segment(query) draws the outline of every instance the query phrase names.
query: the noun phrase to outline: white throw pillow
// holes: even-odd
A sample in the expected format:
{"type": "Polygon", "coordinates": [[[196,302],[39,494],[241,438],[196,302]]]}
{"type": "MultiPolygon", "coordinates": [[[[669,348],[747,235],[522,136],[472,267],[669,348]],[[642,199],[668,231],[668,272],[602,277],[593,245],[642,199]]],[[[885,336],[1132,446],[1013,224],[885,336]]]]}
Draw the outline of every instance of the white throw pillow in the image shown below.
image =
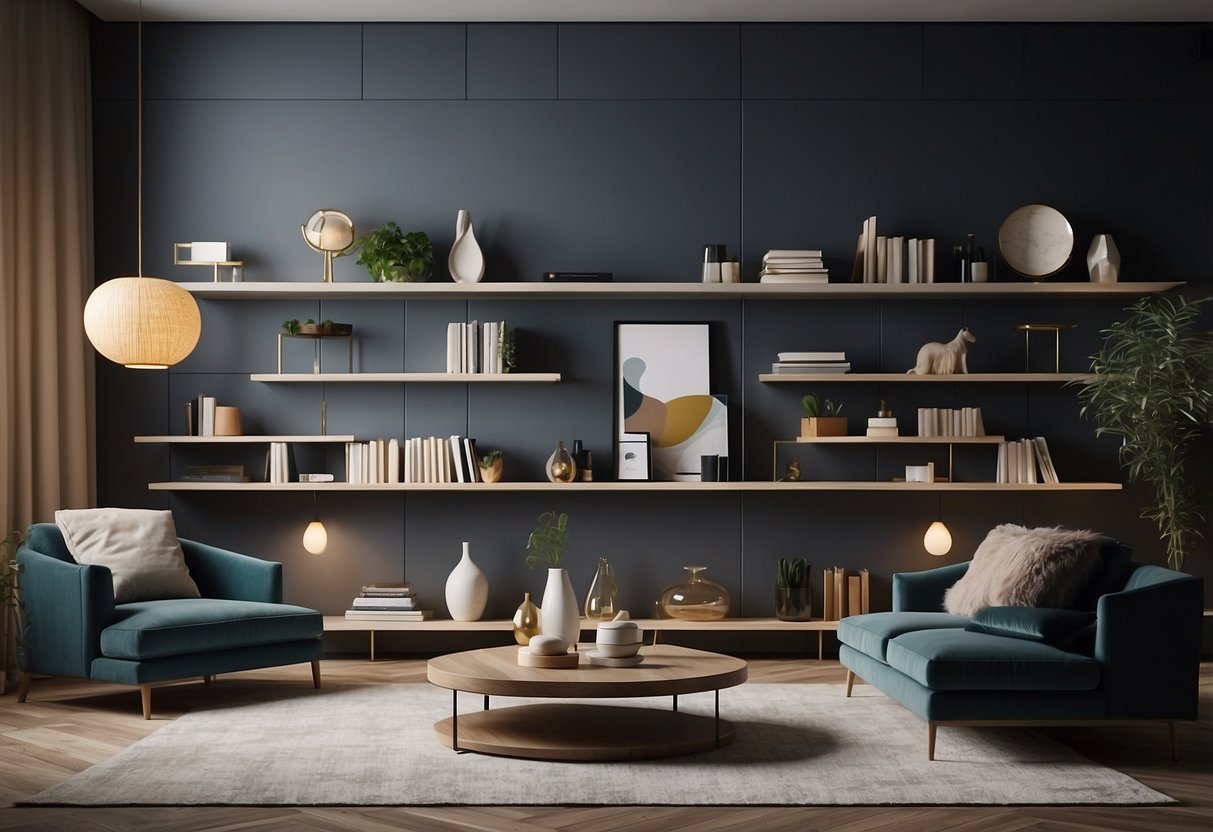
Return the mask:
{"type": "Polygon", "coordinates": [[[1032,606],[1054,608],[1067,608],[1083,589],[1100,561],[1099,548],[1106,538],[1093,531],[1043,527],[1032,529],[1012,524],[1003,524],[990,531],[975,552],[966,574],[944,594],[944,607],[948,613],[972,617],[990,606],[1032,606]]]}
{"type": "Polygon", "coordinates": [[[111,569],[116,604],[138,601],[201,597],[200,593],[187,568],[170,511],[110,508],[56,511],[55,518],[69,551],[78,563],[103,565],[111,569]]]}

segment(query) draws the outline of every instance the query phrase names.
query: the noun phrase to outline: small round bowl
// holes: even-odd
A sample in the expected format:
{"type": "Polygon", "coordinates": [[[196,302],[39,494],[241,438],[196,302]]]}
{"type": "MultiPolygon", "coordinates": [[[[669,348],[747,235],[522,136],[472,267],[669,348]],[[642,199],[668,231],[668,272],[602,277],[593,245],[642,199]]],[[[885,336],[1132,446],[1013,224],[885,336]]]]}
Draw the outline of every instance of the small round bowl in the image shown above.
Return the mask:
{"type": "Polygon", "coordinates": [[[596,651],[599,655],[611,658],[626,658],[634,656],[638,653],[641,646],[640,642],[629,644],[605,644],[600,642],[596,644],[596,651]]]}

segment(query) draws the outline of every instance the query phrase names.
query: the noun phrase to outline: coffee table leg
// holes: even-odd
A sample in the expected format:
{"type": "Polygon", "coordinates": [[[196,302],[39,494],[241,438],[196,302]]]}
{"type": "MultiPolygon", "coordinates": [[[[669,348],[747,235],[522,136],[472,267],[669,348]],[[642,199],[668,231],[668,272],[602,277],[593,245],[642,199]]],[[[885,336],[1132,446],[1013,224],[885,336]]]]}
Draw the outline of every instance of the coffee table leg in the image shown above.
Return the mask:
{"type": "Polygon", "coordinates": [[[678,712],[678,695],[676,694],[672,696],[673,706],[673,712],[678,712]]]}
{"type": "Polygon", "coordinates": [[[457,753],[459,752],[458,743],[458,698],[458,690],[452,690],[452,749],[457,753]]]}
{"type": "Polygon", "coordinates": [[[714,721],[715,729],[715,747],[720,749],[720,729],[719,696],[719,689],[714,691],[715,699],[715,717],[714,721]]]}
{"type": "Polygon", "coordinates": [[[490,698],[488,694],[484,695],[483,710],[487,711],[490,709],[489,704],[490,698]]]}

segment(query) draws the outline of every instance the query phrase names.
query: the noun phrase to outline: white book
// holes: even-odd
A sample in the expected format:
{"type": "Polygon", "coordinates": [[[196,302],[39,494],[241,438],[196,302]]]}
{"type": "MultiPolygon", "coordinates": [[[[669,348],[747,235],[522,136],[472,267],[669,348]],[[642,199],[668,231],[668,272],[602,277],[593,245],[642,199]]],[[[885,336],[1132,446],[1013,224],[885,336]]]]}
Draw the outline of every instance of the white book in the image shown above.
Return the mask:
{"type": "Polygon", "coordinates": [[[387,481],[390,483],[400,483],[400,453],[399,442],[395,437],[389,441],[387,453],[388,469],[388,476],[387,481]]]}
{"type": "Polygon", "coordinates": [[[426,483],[433,482],[433,437],[427,437],[422,439],[422,468],[420,481],[426,483]]]}
{"type": "Polygon", "coordinates": [[[372,597],[358,596],[353,599],[351,605],[353,609],[396,609],[407,610],[416,609],[418,599],[411,597],[372,597]]]}
{"type": "Polygon", "coordinates": [[[489,371],[499,375],[502,371],[500,351],[500,340],[501,326],[500,322],[493,321],[491,325],[491,339],[488,351],[489,362],[488,367],[489,371]]]}
{"type": "Polygon", "coordinates": [[[454,471],[456,481],[460,483],[468,482],[466,475],[466,462],[465,464],[461,438],[453,434],[449,439],[449,445],[452,456],[452,464],[454,471]]]}
{"type": "Polygon", "coordinates": [[[1044,482],[1054,484],[1059,483],[1059,479],[1050,454],[1045,437],[1041,436],[1034,439],[1038,457],[1040,461],[1044,482]]]}
{"type": "Polygon", "coordinates": [[[1030,484],[1035,484],[1038,482],[1037,471],[1037,465],[1034,442],[1030,439],[1026,439],[1019,441],[1023,450],[1023,466],[1022,471],[1026,476],[1026,482],[1030,484]]]}
{"type": "Polygon", "coordinates": [[[201,400],[202,402],[200,428],[200,435],[205,436],[214,436],[214,422],[215,418],[216,398],[209,396],[203,396],[201,400]]]}
{"type": "Polygon", "coordinates": [[[911,238],[907,244],[907,259],[906,282],[911,283],[919,283],[919,241],[915,238],[911,238]]]}
{"type": "Polygon", "coordinates": [[[823,351],[819,352],[810,351],[808,352],[781,352],[777,353],[778,362],[821,362],[846,361],[846,352],[823,351]]]}
{"type": "Polygon", "coordinates": [[[960,413],[957,409],[950,412],[951,422],[951,429],[950,436],[962,436],[962,431],[960,421],[960,413]]]}
{"type": "Polygon", "coordinates": [[[378,477],[377,482],[382,483],[388,482],[387,441],[383,438],[376,439],[377,449],[378,477]]]}
{"type": "Polygon", "coordinates": [[[449,373],[457,373],[461,372],[460,365],[460,359],[461,349],[460,345],[461,331],[461,324],[457,322],[452,322],[448,324],[447,336],[447,352],[446,371],[449,373]]]}
{"type": "Polygon", "coordinates": [[[361,457],[361,483],[371,483],[369,466],[370,456],[369,451],[370,443],[361,443],[362,448],[361,457]]]}
{"type": "Polygon", "coordinates": [[[925,422],[926,416],[926,409],[921,407],[917,409],[917,435],[921,437],[927,437],[928,435],[925,422]]]}
{"type": "Polygon", "coordinates": [[[273,441],[270,445],[270,454],[268,470],[268,480],[271,484],[280,482],[280,452],[281,454],[280,444],[273,441]]]}
{"type": "Polygon", "coordinates": [[[367,442],[367,470],[368,476],[366,481],[369,483],[378,483],[378,444],[374,439],[367,442]]]}
{"type": "Polygon", "coordinates": [[[887,283],[887,272],[888,262],[887,245],[888,241],[886,237],[882,236],[876,236],[876,283],[887,283]]]}
{"type": "Polygon", "coordinates": [[[975,436],[985,436],[986,434],[981,410],[980,406],[979,408],[975,408],[975,422],[976,426],[975,431],[975,436]]]}
{"type": "Polygon", "coordinates": [[[465,460],[469,467],[470,475],[470,482],[478,482],[482,481],[478,462],[474,442],[471,438],[465,437],[462,441],[465,460]]]}
{"type": "Polygon", "coordinates": [[[479,346],[480,342],[479,322],[475,320],[468,325],[469,349],[469,359],[470,365],[469,372],[474,373],[479,373],[483,371],[480,361],[480,350],[479,346]]]}
{"type": "Polygon", "coordinates": [[[1020,483],[1019,456],[1020,458],[1019,445],[1016,441],[1007,443],[1007,483],[1020,483]]]}
{"type": "Polygon", "coordinates": [[[451,482],[450,457],[449,444],[447,439],[442,437],[436,437],[436,451],[438,455],[438,465],[439,481],[443,483],[451,482]]]}
{"type": "Polygon", "coordinates": [[[868,217],[863,224],[864,241],[863,254],[863,282],[867,284],[876,282],[876,217],[868,217]]]}
{"type": "Polygon", "coordinates": [[[820,258],[824,255],[822,250],[803,250],[793,249],[789,250],[773,249],[767,252],[763,257],[763,263],[770,259],[789,258],[820,258]]]}
{"type": "Polygon", "coordinates": [[[923,271],[926,279],[921,282],[930,283],[935,283],[935,240],[929,237],[925,242],[924,264],[923,271]]]}
{"type": "Polygon", "coordinates": [[[1008,478],[1007,445],[1006,441],[998,444],[997,454],[996,483],[1006,483],[1010,480],[1008,478]]]}

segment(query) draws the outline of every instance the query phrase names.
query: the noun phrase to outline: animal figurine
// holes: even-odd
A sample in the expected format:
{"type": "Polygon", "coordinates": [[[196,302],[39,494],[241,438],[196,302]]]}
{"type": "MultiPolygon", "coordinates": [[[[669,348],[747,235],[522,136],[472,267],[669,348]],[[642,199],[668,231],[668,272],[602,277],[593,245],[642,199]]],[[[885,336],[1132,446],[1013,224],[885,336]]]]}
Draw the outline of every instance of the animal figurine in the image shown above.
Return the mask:
{"type": "Polygon", "coordinates": [[[929,375],[968,374],[966,356],[968,344],[976,342],[976,337],[964,326],[951,341],[946,343],[930,342],[923,345],[919,350],[914,368],[908,370],[907,374],[929,375]]]}

